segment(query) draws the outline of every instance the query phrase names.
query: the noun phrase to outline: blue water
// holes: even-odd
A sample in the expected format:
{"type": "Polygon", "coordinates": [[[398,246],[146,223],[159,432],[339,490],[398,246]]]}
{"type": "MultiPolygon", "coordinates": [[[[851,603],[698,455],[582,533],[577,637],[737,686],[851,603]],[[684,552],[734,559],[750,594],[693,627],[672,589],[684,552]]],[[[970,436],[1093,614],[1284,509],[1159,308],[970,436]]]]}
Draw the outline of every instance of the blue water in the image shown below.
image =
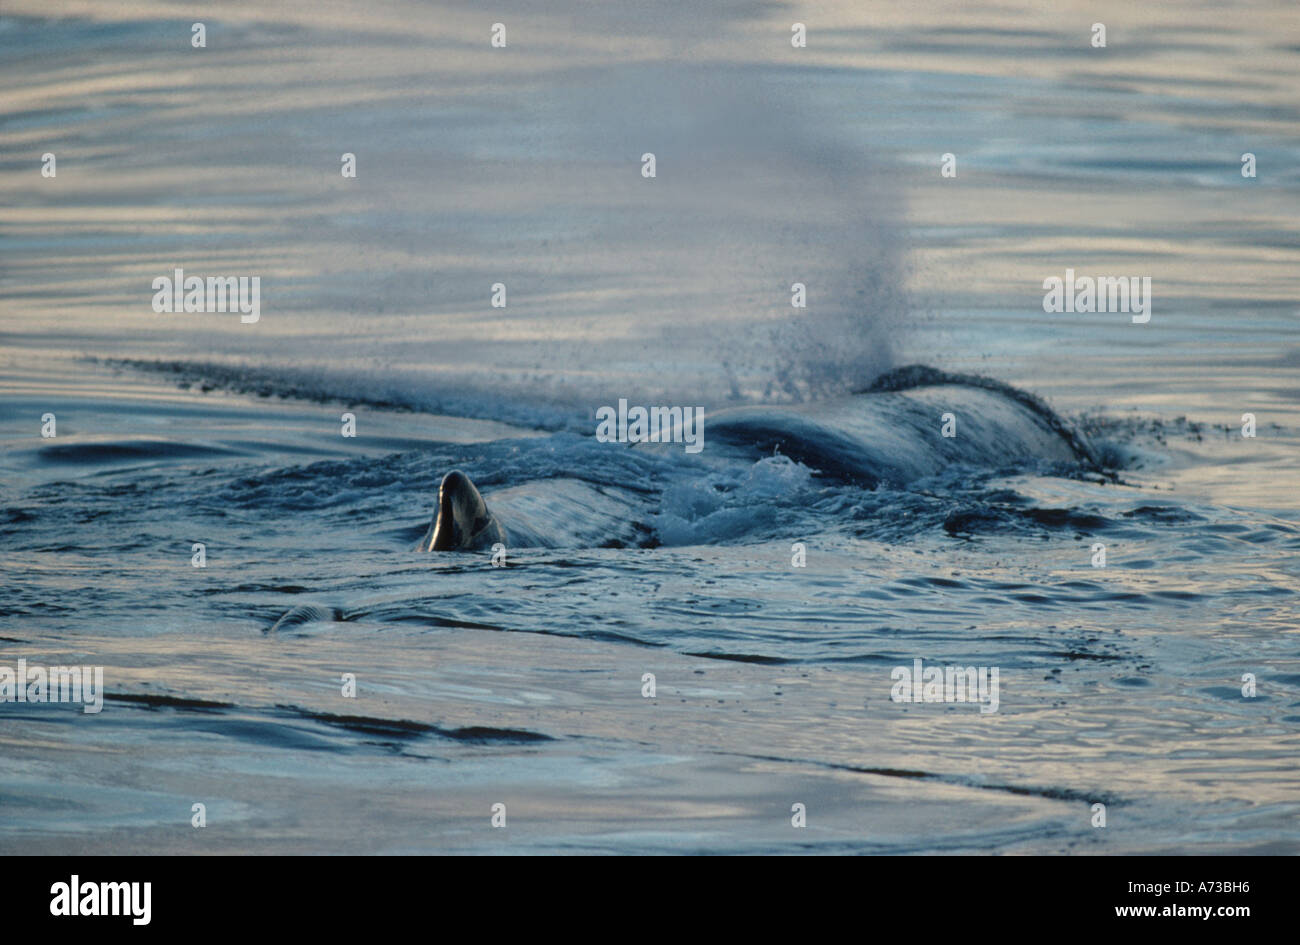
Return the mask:
{"type": "Polygon", "coordinates": [[[873,22],[851,4],[827,4],[797,59],[784,10],[739,4],[716,15],[658,3],[651,14],[506,11],[512,46],[491,52],[472,9],[230,6],[202,51],[188,48],[188,23],[104,11],[99,22],[17,4],[0,22],[4,269],[0,276],[0,665],[103,665],[107,698],[96,716],[66,705],[1,704],[0,848],[7,852],[1294,852],[1300,846],[1297,429],[1300,116],[1292,100],[1300,57],[1283,39],[1295,11],[1265,2],[1207,62],[1213,12],[1100,10],[1113,38],[1103,60],[1043,11],[974,6],[942,26],[920,10],[873,22]],[[491,553],[416,554],[449,469],[466,472],[515,536],[496,567],[491,553]],[[1153,319],[1043,313],[1041,281],[1066,270],[1153,276],[1153,319]],[[708,409],[703,452],[596,442],[594,411],[617,400],[708,409]],[[262,276],[264,317],[154,314],[149,282],[181,264],[191,273],[262,276]],[[891,670],[913,663],[1000,668],[999,709],[891,701],[891,670]],[[949,388],[860,394],[883,372],[911,362],[980,375],[1042,399],[1051,423],[1007,393],[949,388]],[[338,176],[341,152],[358,153],[358,179],[338,176]],[[1239,154],[1257,153],[1260,177],[1241,178],[1239,154]],[[639,176],[642,152],[658,152],[658,178],[639,176]],[[944,151],[959,156],[955,181],[936,172],[944,151]],[[808,285],[808,310],[789,307],[794,281],[808,285]],[[58,153],[58,177],[38,176],[43,152],[58,153]],[[509,285],[507,309],[488,304],[496,281],[509,285]],[[209,827],[191,827],[192,804],[206,804],[209,827]],[[792,804],[807,805],[808,827],[790,826],[792,804]],[[958,437],[937,432],[951,408],[958,437]]]}

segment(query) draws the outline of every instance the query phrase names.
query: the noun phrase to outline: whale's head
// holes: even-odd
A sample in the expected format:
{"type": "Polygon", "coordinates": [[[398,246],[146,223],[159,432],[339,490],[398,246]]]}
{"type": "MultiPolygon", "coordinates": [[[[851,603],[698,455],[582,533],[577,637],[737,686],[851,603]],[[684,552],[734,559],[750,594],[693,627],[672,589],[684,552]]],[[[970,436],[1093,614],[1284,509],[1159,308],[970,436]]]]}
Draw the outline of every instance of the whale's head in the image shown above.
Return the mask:
{"type": "Polygon", "coordinates": [[[440,486],[437,512],[429,531],[421,543],[420,551],[439,551],[471,550],[487,547],[497,542],[505,543],[505,533],[489,511],[481,495],[468,476],[457,470],[445,474],[440,486]]]}

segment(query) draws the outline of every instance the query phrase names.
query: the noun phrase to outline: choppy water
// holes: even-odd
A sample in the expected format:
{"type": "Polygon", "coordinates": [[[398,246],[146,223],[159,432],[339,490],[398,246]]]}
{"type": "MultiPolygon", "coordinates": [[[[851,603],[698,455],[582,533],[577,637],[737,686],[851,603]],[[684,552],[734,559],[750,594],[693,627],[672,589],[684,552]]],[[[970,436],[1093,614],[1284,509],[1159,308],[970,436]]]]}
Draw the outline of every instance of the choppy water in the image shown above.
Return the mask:
{"type": "Polygon", "coordinates": [[[1077,18],[1111,25],[1103,60],[1056,15],[1016,6],[871,13],[829,4],[795,59],[784,8],[735,3],[710,16],[666,2],[645,15],[504,9],[511,46],[490,51],[483,15],[468,7],[225,7],[204,51],[187,48],[190,17],[147,5],[59,17],[18,2],[0,22],[3,234],[0,359],[0,663],[104,665],[105,711],[90,717],[65,706],[3,705],[0,847],[6,851],[1295,852],[1300,841],[1297,434],[1300,27],[1289,7],[1260,3],[1227,30],[1210,7],[1160,12],[1090,2],[1077,18]],[[839,408],[884,369],[913,361],[984,374],[1042,396],[1095,447],[1097,463],[1019,457],[985,436],[974,454],[922,462],[923,418],[839,408]],[[618,399],[720,408],[771,403],[851,432],[860,451],[784,448],[706,423],[703,454],[596,443],[593,410],[618,399]],[[462,468],[496,507],[531,520],[553,547],[511,547],[504,569],[485,555],[417,555],[441,474],[462,468]],[[150,280],[180,264],[190,272],[263,275],[263,319],[152,313],[150,280]],[[1065,269],[1153,276],[1153,317],[1043,314],[1040,284],[1065,269]],[[892,703],[890,670],[916,660],[1000,668],[1000,707],[892,703]],[[809,284],[810,309],[791,316],[790,282],[809,284]],[[338,177],[340,152],[358,153],[358,180],[338,177]],[[1258,153],[1260,178],[1241,179],[1239,153],[1258,153]],[[942,151],[959,155],[956,181],[937,176],[942,151]],[[510,285],[507,310],[487,305],[495,281],[510,285]],[[325,618],[270,627],[298,606],[325,618]],[[645,150],[658,151],[659,177],[639,177],[645,150]],[[58,153],[58,178],[38,176],[43,152],[58,153]],[[209,828],[190,827],[193,803],[207,804],[209,828]],[[808,805],[807,829],[789,826],[793,803],[808,805]],[[342,412],[356,414],[358,437],[339,436],[342,412]],[[489,824],[495,802],[510,810],[505,831],[489,824]],[[341,696],[340,674],[357,675],[357,698],[341,696]],[[1241,437],[1242,413],[1256,414],[1258,437],[1241,437]]]}

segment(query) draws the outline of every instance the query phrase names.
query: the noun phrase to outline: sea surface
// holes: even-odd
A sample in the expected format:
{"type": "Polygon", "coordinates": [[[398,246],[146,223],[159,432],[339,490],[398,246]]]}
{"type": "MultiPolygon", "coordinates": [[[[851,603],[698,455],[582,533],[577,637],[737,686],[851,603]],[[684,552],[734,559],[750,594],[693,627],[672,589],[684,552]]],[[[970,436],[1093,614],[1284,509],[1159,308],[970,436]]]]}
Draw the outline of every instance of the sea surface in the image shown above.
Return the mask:
{"type": "Polygon", "coordinates": [[[0,851],[7,853],[1300,853],[1300,12],[1293,3],[954,3],[551,3],[222,3],[7,1],[0,13],[0,664],[103,666],[104,707],[0,702],[0,851]],[[903,479],[867,482],[795,449],[736,449],[705,427],[703,451],[598,442],[597,409],[630,404],[815,413],[878,408],[873,379],[909,364],[992,378],[1043,399],[1096,453],[1074,464],[983,450],[903,479]],[[530,516],[538,538],[493,553],[417,554],[444,472],[468,473],[492,506],[530,516]],[[914,662],[999,669],[999,708],[892,701],[892,671],[914,662]],[[154,312],[153,279],[185,274],[260,277],[261,315],[154,312]],[[1152,314],[1044,312],[1044,279],[1079,274],[1152,278],[1152,314]]]}

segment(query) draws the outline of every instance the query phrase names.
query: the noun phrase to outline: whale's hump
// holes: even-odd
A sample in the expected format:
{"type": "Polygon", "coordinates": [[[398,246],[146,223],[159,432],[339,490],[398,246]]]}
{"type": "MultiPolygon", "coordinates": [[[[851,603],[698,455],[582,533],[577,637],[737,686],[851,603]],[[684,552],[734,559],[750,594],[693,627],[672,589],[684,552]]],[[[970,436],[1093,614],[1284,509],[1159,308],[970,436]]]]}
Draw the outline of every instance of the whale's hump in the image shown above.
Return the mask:
{"type": "Polygon", "coordinates": [[[706,417],[705,440],[753,457],[772,454],[774,450],[827,476],[874,488],[883,483],[899,487],[955,466],[995,468],[1024,461],[1099,467],[1096,452],[1079,431],[1036,396],[991,378],[950,373],[920,364],[891,370],[865,389],[847,396],[800,404],[727,408],[706,417]]]}
{"type": "Polygon", "coordinates": [[[1039,397],[1005,382],[979,375],[947,372],[927,365],[915,364],[892,369],[880,375],[866,388],[853,392],[857,394],[907,391],[920,388],[945,385],[973,387],[994,391],[1020,404],[1035,414],[1066,442],[1080,460],[1095,466],[1101,465],[1097,452],[1084,434],[1058,414],[1039,397]]]}
{"type": "Polygon", "coordinates": [[[417,550],[426,552],[435,551],[468,551],[488,548],[497,543],[506,544],[507,537],[504,529],[490,511],[478,490],[468,476],[458,470],[453,470],[445,475],[440,485],[437,511],[417,550]]]}

